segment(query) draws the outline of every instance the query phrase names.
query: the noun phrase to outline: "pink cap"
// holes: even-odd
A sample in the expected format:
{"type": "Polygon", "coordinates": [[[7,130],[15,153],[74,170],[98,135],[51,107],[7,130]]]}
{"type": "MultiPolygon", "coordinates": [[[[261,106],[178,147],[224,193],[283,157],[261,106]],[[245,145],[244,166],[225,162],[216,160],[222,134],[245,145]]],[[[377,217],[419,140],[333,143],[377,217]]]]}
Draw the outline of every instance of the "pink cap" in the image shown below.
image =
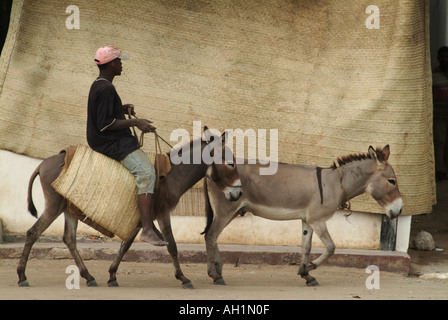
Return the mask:
{"type": "Polygon", "coordinates": [[[112,61],[117,58],[120,58],[121,60],[125,60],[129,59],[129,55],[119,50],[117,47],[111,45],[109,46],[102,47],[98,49],[95,55],[95,61],[98,65],[102,65],[112,61]]]}

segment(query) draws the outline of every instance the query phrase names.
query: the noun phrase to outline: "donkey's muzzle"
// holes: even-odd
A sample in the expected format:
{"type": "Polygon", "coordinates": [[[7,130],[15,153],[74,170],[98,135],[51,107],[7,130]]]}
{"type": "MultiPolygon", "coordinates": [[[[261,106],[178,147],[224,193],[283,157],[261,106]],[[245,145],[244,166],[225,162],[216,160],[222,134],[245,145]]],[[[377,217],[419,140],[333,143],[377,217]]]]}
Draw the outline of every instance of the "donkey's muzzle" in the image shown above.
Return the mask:
{"type": "Polygon", "coordinates": [[[234,201],[232,202],[239,200],[239,199],[242,195],[243,194],[242,189],[237,187],[238,188],[229,188],[225,191],[225,195],[228,201],[234,201]]]}
{"type": "Polygon", "coordinates": [[[403,203],[402,198],[399,198],[395,200],[390,204],[386,207],[386,212],[387,216],[391,219],[397,218],[402,212],[403,207],[403,203]]]}

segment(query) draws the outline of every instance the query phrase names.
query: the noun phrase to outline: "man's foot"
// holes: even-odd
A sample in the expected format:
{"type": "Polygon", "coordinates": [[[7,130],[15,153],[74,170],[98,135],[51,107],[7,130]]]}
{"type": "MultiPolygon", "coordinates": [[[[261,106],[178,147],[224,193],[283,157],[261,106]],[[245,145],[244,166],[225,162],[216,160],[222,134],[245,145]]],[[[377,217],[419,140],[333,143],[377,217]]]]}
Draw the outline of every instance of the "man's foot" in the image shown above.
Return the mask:
{"type": "Polygon", "coordinates": [[[144,242],[147,242],[153,245],[158,246],[164,246],[168,245],[168,243],[157,236],[154,231],[150,230],[152,231],[147,232],[146,230],[142,230],[140,237],[140,240],[144,242]]]}

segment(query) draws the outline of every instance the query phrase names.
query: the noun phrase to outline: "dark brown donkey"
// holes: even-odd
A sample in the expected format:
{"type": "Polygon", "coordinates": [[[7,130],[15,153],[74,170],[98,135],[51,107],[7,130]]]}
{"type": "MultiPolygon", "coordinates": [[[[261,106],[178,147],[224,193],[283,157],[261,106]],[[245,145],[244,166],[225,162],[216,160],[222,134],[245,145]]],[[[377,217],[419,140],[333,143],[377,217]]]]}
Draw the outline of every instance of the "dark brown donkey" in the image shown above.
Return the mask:
{"type": "MultiPolygon", "coordinates": [[[[193,164],[193,160],[188,163],[172,164],[172,168],[164,180],[160,181],[159,187],[155,194],[154,209],[154,214],[159,224],[164,240],[168,242],[168,250],[172,258],[175,269],[175,275],[182,283],[185,288],[193,287],[190,281],[183,274],[177,258],[177,246],[171,229],[170,216],[171,211],[175,208],[181,196],[202,178],[206,177],[211,179],[218,185],[229,200],[238,200],[241,190],[241,185],[237,172],[232,163],[227,163],[224,159],[226,152],[222,152],[222,161],[216,161],[210,164],[205,164],[201,156],[201,163],[193,164]]],[[[32,200],[31,192],[33,183],[37,175],[40,175],[45,201],[45,210],[34,225],[27,231],[25,244],[17,270],[19,278],[18,286],[29,286],[25,273],[27,261],[32,247],[39,237],[62,212],[64,212],[65,224],[63,239],[68,248],[80,271],[80,275],[87,280],[87,286],[97,286],[95,279],[88,271],[76,247],[76,234],[78,219],[67,211],[67,201],[52,188],[51,184],[60,174],[66,154],[62,153],[46,159],[37,167],[30,179],[28,191],[28,207],[31,213],[37,217],[37,213],[32,200]]],[[[118,286],[116,279],[116,271],[123,255],[129,248],[141,228],[137,227],[128,241],[122,243],[119,254],[109,270],[110,274],[109,286],[118,286]]],[[[205,142],[202,138],[200,152],[209,144],[210,140],[205,142]]],[[[193,156],[193,148],[196,144],[192,141],[189,147],[191,159],[193,156]]],[[[225,145],[227,134],[222,135],[223,146],[225,145]]],[[[208,127],[204,127],[205,132],[208,127]]]]}

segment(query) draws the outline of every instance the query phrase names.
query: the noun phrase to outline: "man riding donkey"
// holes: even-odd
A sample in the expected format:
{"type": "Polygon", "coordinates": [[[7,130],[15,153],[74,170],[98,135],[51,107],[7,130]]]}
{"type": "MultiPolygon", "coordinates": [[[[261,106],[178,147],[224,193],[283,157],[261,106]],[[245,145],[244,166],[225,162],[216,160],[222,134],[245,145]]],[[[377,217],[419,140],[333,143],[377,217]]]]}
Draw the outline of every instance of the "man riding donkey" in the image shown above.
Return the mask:
{"type": "Polygon", "coordinates": [[[120,162],[135,176],[138,190],[138,204],[143,229],[140,236],[140,240],[159,246],[168,245],[156,233],[151,213],[152,209],[154,189],[156,178],[154,167],[145,152],[141,150],[137,140],[131,133],[130,127],[136,127],[144,133],[152,132],[156,129],[148,119],[125,119],[125,112],[134,114],[134,106],[130,104],[123,104],[112,82],[115,76],[120,76],[122,71],[122,60],[127,60],[129,56],[114,46],[107,46],[98,49],[95,56],[95,61],[99,69],[99,76],[91,86],[88,99],[87,138],[88,144],[92,149],[120,162]]]}

